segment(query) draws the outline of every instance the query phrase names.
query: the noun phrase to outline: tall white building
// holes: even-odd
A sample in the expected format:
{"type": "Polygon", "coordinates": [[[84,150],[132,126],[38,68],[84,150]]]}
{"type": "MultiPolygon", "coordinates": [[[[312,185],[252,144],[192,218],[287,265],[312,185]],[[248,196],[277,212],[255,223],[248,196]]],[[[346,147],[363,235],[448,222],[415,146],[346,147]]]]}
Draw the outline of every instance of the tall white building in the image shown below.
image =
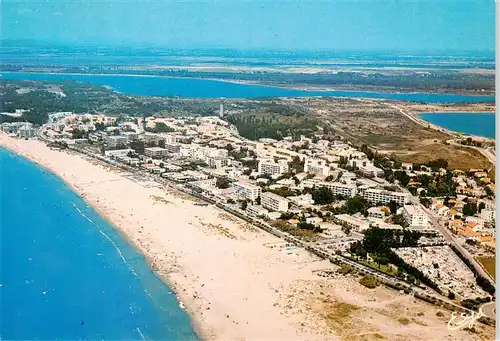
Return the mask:
{"type": "Polygon", "coordinates": [[[265,208],[275,211],[282,212],[287,212],[288,210],[288,200],[285,198],[271,192],[263,192],[261,195],[261,205],[265,208]]]}
{"type": "Polygon", "coordinates": [[[243,199],[247,199],[253,201],[254,201],[260,196],[261,192],[261,188],[258,186],[252,184],[245,181],[241,181],[233,183],[233,187],[237,196],[243,199]]]}
{"type": "Polygon", "coordinates": [[[164,156],[168,155],[168,151],[166,149],[158,147],[153,147],[149,148],[145,148],[144,152],[145,156],[147,156],[153,158],[161,158],[164,156]]]}
{"type": "Polygon", "coordinates": [[[335,195],[341,195],[351,197],[355,196],[357,193],[357,189],[356,185],[352,184],[345,184],[337,182],[316,181],[310,180],[305,180],[303,184],[307,187],[314,187],[312,186],[321,187],[325,187],[329,189],[335,195]]]}
{"type": "Polygon", "coordinates": [[[403,216],[411,228],[412,227],[421,227],[426,228],[428,225],[428,219],[427,215],[419,206],[411,205],[404,205],[403,210],[403,216]]]}
{"type": "Polygon", "coordinates": [[[330,171],[330,168],[325,160],[308,158],[306,160],[305,158],[304,168],[304,172],[309,173],[317,174],[321,175],[328,176],[330,171]]]}
{"type": "Polygon", "coordinates": [[[487,222],[492,222],[495,218],[495,210],[488,209],[484,208],[485,209],[482,209],[480,213],[480,217],[486,221],[487,222]]]}
{"type": "Polygon", "coordinates": [[[410,202],[410,194],[408,193],[390,191],[378,189],[372,189],[368,189],[361,191],[361,196],[373,203],[388,203],[391,201],[395,201],[398,205],[402,206],[410,202]]]}
{"type": "Polygon", "coordinates": [[[223,104],[220,104],[219,117],[223,117],[224,115],[224,108],[223,104]]]}
{"type": "Polygon", "coordinates": [[[127,137],[123,136],[108,136],[106,140],[108,147],[112,148],[116,148],[126,146],[127,144],[127,137]]]}
{"type": "Polygon", "coordinates": [[[259,161],[258,167],[258,171],[259,175],[263,175],[267,174],[273,176],[280,175],[289,171],[288,163],[284,160],[280,160],[277,162],[274,161],[274,159],[263,159],[259,161]]]}

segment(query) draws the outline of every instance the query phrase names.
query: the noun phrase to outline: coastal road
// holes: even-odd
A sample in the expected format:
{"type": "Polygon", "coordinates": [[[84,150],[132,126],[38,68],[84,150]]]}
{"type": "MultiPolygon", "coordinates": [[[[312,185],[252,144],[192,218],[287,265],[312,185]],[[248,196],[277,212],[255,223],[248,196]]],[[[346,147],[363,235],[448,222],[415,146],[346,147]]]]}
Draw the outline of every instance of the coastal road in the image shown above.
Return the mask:
{"type": "Polygon", "coordinates": [[[488,159],[490,163],[492,163],[495,168],[496,165],[496,156],[495,151],[489,148],[484,148],[473,146],[465,146],[455,140],[448,140],[447,142],[451,145],[462,147],[470,148],[476,150],[482,154],[488,159]]]}
{"type": "MultiPolygon", "coordinates": [[[[424,127],[430,126],[437,130],[448,134],[454,136],[458,136],[456,133],[422,120],[414,115],[405,111],[397,105],[393,104],[389,104],[389,108],[390,107],[397,110],[402,114],[412,121],[424,127]]],[[[484,148],[472,146],[465,146],[453,139],[446,141],[451,145],[462,147],[470,148],[476,150],[485,156],[493,166],[496,166],[496,157],[495,152],[488,148],[484,148]]]]}

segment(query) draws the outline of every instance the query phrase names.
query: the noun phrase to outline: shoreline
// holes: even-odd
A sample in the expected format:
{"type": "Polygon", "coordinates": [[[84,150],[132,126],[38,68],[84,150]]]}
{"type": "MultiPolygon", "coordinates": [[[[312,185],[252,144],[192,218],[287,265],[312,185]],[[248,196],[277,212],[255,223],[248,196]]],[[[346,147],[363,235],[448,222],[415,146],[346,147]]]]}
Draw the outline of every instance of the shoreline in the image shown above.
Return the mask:
{"type": "MultiPolygon", "coordinates": [[[[328,271],[336,272],[337,267],[300,249],[286,254],[279,246],[269,247],[268,244],[283,245],[284,241],[250,225],[242,225],[240,220],[212,206],[199,206],[186,195],[173,189],[165,193],[164,187],[154,186],[123,176],[128,173],[73,152],[52,150],[39,140],[17,140],[0,132],[0,146],[27,159],[60,178],[98,214],[105,219],[126,243],[143,255],[152,272],[167,285],[180,301],[184,303],[193,330],[201,340],[268,340],[307,341],[343,340],[356,335],[380,333],[387,339],[399,338],[401,328],[407,328],[408,336],[415,340],[441,339],[470,340],[467,331],[451,334],[446,325],[450,312],[425,302],[417,300],[383,286],[370,290],[359,284],[357,276],[334,275],[330,278],[318,277],[317,272],[328,271]],[[213,222],[224,228],[224,234],[204,229],[213,222]],[[402,326],[398,319],[406,314],[412,322],[410,327],[402,326]],[[347,306],[353,309],[347,318],[341,311],[347,306]],[[161,201],[150,197],[162,193],[161,201]],[[109,193],[121,193],[115,197],[109,193]]],[[[492,327],[481,326],[488,334],[492,327]]]]}
{"type": "MultiPolygon", "coordinates": [[[[21,152],[7,145],[0,143],[0,149],[3,148],[9,152],[25,159],[39,167],[45,171],[56,177],[60,180],[69,188],[105,221],[111,228],[115,230],[123,241],[137,253],[143,256],[144,260],[150,271],[164,283],[174,294],[178,303],[183,302],[182,297],[182,291],[167,276],[157,272],[154,268],[154,259],[137,243],[131,238],[126,233],[121,227],[113,222],[111,218],[96,205],[90,201],[83,195],[81,190],[61,176],[53,169],[35,159],[31,156],[21,152]]],[[[203,329],[202,322],[197,317],[196,313],[189,308],[186,304],[184,308],[178,307],[186,313],[190,320],[190,325],[199,340],[204,341],[212,339],[212,333],[204,328],[203,329]]],[[[111,168],[112,165],[104,165],[111,168]]],[[[119,173],[124,172],[120,168],[119,173]]]]}
{"type": "Polygon", "coordinates": [[[415,114],[416,118],[423,121],[434,129],[458,138],[470,137],[474,139],[489,142],[495,142],[495,138],[484,136],[463,132],[452,130],[448,128],[430,122],[422,118],[421,115],[430,114],[462,114],[469,115],[482,114],[486,114],[495,115],[495,111],[489,112],[466,112],[460,111],[462,112],[439,111],[434,112],[420,112],[415,114]]]}
{"type": "MultiPolygon", "coordinates": [[[[327,88],[318,88],[314,86],[286,86],[278,84],[271,84],[248,80],[238,80],[215,78],[171,76],[159,75],[133,74],[107,73],[74,73],[52,72],[1,71],[0,74],[0,79],[3,79],[2,74],[31,74],[40,75],[85,76],[97,76],[128,77],[157,78],[199,80],[213,81],[226,83],[253,86],[257,86],[287,90],[311,92],[336,92],[357,93],[361,92],[365,93],[382,94],[409,95],[431,95],[483,97],[494,97],[494,93],[486,94],[453,93],[441,92],[430,92],[413,90],[403,91],[396,89],[392,91],[384,91],[372,89],[362,89],[358,90],[338,88],[340,89],[325,87],[327,88]]],[[[333,97],[352,98],[347,96],[325,95],[318,95],[316,96],[303,96],[306,97],[333,97]]],[[[111,88],[115,92],[122,93],[107,85],[105,87],[111,88]]],[[[480,103],[495,103],[489,101],[479,102],[480,103]]],[[[167,96],[147,96],[150,97],[169,97],[167,96]]],[[[379,98],[383,100],[388,100],[385,98],[379,98]]],[[[293,96],[296,97],[303,97],[301,96],[293,96]]],[[[355,97],[358,98],[365,98],[363,97],[355,97]]]]}

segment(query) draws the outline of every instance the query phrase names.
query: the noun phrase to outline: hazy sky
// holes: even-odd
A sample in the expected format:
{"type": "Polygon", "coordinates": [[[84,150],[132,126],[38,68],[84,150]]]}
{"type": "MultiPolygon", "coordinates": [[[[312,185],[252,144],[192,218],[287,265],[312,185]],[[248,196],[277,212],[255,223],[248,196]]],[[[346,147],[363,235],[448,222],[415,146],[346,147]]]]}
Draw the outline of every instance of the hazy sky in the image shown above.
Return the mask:
{"type": "Polygon", "coordinates": [[[494,51],[495,10],[494,0],[446,1],[435,0],[353,1],[249,1],[182,1],[114,0],[86,1],[81,0],[49,1],[38,0],[24,1],[2,0],[2,39],[32,39],[58,43],[77,43],[105,45],[133,45],[194,48],[199,47],[260,48],[356,50],[423,51],[494,51]]]}

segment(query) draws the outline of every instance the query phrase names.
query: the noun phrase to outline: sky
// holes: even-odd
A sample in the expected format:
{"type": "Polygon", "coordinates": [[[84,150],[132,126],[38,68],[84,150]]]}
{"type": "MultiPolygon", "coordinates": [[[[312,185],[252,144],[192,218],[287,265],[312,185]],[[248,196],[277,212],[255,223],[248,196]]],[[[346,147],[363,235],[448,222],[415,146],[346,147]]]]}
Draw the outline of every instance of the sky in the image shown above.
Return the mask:
{"type": "Polygon", "coordinates": [[[243,49],[288,49],[309,50],[322,49],[344,51],[420,51],[424,52],[451,51],[495,51],[495,0],[446,1],[438,0],[421,0],[307,1],[303,0],[285,1],[256,1],[234,0],[230,1],[104,0],[27,1],[3,0],[1,4],[1,35],[3,40],[27,39],[60,44],[74,44],[108,46],[139,46],[173,48],[211,48],[216,47],[243,49]]]}

